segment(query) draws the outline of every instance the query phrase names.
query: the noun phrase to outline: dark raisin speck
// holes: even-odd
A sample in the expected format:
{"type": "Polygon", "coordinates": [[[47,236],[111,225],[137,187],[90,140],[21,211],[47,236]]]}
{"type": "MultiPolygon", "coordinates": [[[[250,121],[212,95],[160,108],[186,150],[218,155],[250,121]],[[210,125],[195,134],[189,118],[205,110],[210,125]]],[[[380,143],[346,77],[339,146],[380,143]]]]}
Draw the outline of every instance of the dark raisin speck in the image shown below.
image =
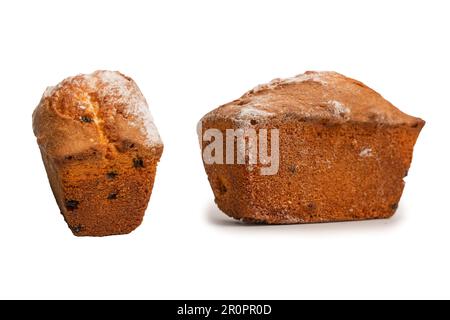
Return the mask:
{"type": "Polygon", "coordinates": [[[93,119],[87,116],[81,116],[80,118],[81,122],[88,123],[92,123],[93,121],[93,119]]]}
{"type": "Polygon", "coordinates": [[[296,165],[289,165],[288,169],[289,171],[289,172],[293,173],[293,174],[297,172],[297,168],[296,165]]]}
{"type": "Polygon", "coordinates": [[[228,190],[226,186],[222,180],[222,179],[219,178],[217,181],[216,188],[219,194],[220,195],[222,196],[226,194],[228,190]]]}
{"type": "Polygon", "coordinates": [[[265,221],[260,219],[244,218],[242,220],[243,224],[244,223],[256,225],[266,225],[269,224],[265,221]]]}
{"type": "Polygon", "coordinates": [[[391,207],[393,210],[394,210],[398,209],[398,203],[394,203],[396,204],[392,204],[391,207]]]}
{"type": "Polygon", "coordinates": [[[218,190],[221,195],[225,194],[227,191],[226,185],[225,187],[222,183],[220,186],[219,184],[218,190]]]}
{"type": "Polygon", "coordinates": [[[135,144],[129,140],[125,140],[118,142],[116,145],[119,152],[126,152],[127,150],[135,148],[135,144]]]}
{"type": "Polygon", "coordinates": [[[72,211],[76,210],[77,208],[78,210],[79,201],[75,200],[67,200],[65,201],[65,205],[67,209],[67,210],[72,211]]]}
{"type": "Polygon", "coordinates": [[[71,227],[71,230],[75,233],[77,234],[81,232],[83,228],[82,225],[79,225],[71,227]]]}
{"type": "Polygon", "coordinates": [[[107,198],[109,200],[113,200],[117,199],[117,194],[118,196],[117,192],[113,192],[109,194],[107,198]]]}
{"type": "Polygon", "coordinates": [[[258,121],[253,119],[250,121],[251,125],[257,125],[258,123],[258,121]]]}
{"type": "Polygon", "coordinates": [[[107,178],[112,180],[113,179],[119,174],[115,171],[111,171],[106,174],[107,178]]]}
{"type": "Polygon", "coordinates": [[[144,167],[144,163],[143,159],[139,158],[135,158],[137,159],[133,159],[133,164],[134,168],[142,168],[144,167]]]}
{"type": "Polygon", "coordinates": [[[316,204],[311,202],[311,203],[308,204],[307,207],[309,210],[315,210],[316,208],[316,204]]]}

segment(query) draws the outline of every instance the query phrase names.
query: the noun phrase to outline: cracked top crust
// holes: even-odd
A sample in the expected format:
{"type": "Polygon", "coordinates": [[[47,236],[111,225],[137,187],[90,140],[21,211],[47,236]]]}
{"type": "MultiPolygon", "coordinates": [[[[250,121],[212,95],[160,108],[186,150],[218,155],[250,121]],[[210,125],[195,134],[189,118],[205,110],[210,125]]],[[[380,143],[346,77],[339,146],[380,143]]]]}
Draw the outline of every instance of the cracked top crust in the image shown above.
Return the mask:
{"type": "Polygon", "coordinates": [[[149,147],[155,147],[162,146],[162,142],[152,118],[147,102],[135,82],[130,78],[118,72],[108,71],[97,71],[88,75],[79,75],[65,79],[57,86],[47,88],[39,104],[33,114],[33,129],[40,146],[47,154],[57,157],[82,153],[90,149],[102,148],[127,141],[149,147]]]}
{"type": "Polygon", "coordinates": [[[215,109],[203,117],[202,121],[208,120],[231,119],[239,123],[254,119],[264,120],[282,116],[291,117],[305,121],[319,121],[332,123],[353,122],[367,122],[394,125],[423,126],[424,121],[418,118],[407,115],[395,107],[376,92],[357,80],[352,79],[335,72],[316,72],[310,71],[294,77],[285,79],[274,79],[270,83],[257,86],[245,94],[239,99],[215,109]]]}

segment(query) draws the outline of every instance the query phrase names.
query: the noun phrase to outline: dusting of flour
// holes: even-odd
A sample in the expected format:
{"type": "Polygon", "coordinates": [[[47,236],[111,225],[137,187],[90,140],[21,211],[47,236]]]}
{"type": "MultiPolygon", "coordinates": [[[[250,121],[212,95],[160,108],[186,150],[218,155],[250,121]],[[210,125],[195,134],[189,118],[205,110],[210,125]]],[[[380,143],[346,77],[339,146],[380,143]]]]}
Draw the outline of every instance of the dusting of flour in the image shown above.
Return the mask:
{"type": "Polygon", "coordinates": [[[129,119],[129,124],[136,127],[141,127],[142,133],[147,137],[147,141],[150,145],[161,141],[160,137],[155,125],[147,103],[144,97],[134,82],[126,78],[118,72],[106,71],[99,71],[93,74],[93,75],[106,85],[100,90],[102,95],[115,97],[115,102],[126,106],[125,111],[128,115],[132,115],[129,119]]]}
{"type": "MultiPolygon", "coordinates": [[[[108,100],[114,105],[119,105],[124,107],[123,111],[128,120],[129,125],[140,129],[142,133],[146,138],[146,143],[151,146],[162,143],[147,103],[141,92],[135,83],[118,72],[110,71],[97,71],[91,74],[84,75],[68,78],[56,86],[47,88],[44,93],[44,97],[48,97],[55,93],[65,83],[70,82],[83,86],[87,86],[92,92],[96,92],[98,96],[101,100],[108,100]]],[[[102,120],[98,118],[98,113],[93,104],[89,100],[88,96],[86,101],[80,102],[79,108],[82,110],[88,110],[92,112],[94,116],[94,122],[98,125],[102,120]]]]}
{"type": "Polygon", "coordinates": [[[253,97],[252,100],[241,106],[239,106],[239,111],[236,117],[238,121],[242,121],[241,125],[245,127],[248,125],[248,120],[259,120],[268,118],[274,115],[273,113],[264,110],[262,107],[267,106],[268,102],[267,97],[263,96],[253,97]]]}
{"type": "Polygon", "coordinates": [[[258,118],[269,117],[273,115],[274,114],[257,108],[253,106],[245,106],[240,110],[239,117],[242,118],[253,118],[257,117],[258,118]]]}
{"type": "Polygon", "coordinates": [[[272,89],[276,88],[277,86],[285,84],[298,83],[308,82],[309,81],[318,83],[325,86],[329,83],[325,80],[326,76],[332,74],[332,72],[308,72],[310,73],[300,74],[296,76],[284,79],[277,78],[273,80],[266,84],[259,85],[250,91],[252,93],[257,93],[263,90],[272,89]]]}
{"type": "Polygon", "coordinates": [[[122,75],[118,72],[108,71],[98,71],[86,77],[89,85],[98,89],[100,96],[113,98],[113,102],[116,104],[125,106],[124,111],[129,121],[129,125],[139,128],[146,139],[147,144],[150,145],[161,143],[161,139],[157,130],[146,100],[135,83],[122,75]]]}
{"type": "Polygon", "coordinates": [[[365,147],[367,148],[363,148],[360,153],[359,156],[364,158],[367,157],[371,157],[373,154],[373,152],[371,148],[365,147]]]}
{"type": "Polygon", "coordinates": [[[327,102],[333,114],[338,117],[346,117],[350,112],[350,110],[344,105],[340,102],[335,100],[331,100],[327,102]]]}

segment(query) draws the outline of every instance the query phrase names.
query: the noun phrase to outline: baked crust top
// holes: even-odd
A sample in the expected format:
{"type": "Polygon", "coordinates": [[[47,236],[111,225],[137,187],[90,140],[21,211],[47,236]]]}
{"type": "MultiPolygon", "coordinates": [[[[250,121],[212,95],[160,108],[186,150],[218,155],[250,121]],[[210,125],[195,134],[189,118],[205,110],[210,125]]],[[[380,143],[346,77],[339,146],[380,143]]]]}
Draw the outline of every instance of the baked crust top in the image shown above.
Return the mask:
{"type": "Polygon", "coordinates": [[[255,119],[268,119],[281,116],[290,117],[305,121],[318,121],[331,123],[354,122],[366,122],[390,125],[400,125],[419,126],[424,124],[424,120],[407,115],[395,107],[376,92],[359,81],[349,78],[335,72],[319,72],[309,71],[294,77],[285,79],[275,79],[266,84],[260,85],[244,94],[241,98],[217,108],[203,117],[202,121],[207,120],[230,119],[239,122],[255,119]]]}
{"type": "Polygon", "coordinates": [[[155,147],[162,146],[162,142],[153,120],[145,98],[136,84],[132,79],[118,72],[108,71],[97,71],[91,74],[83,74],[67,78],[56,86],[47,88],[39,104],[33,114],[33,129],[40,146],[47,154],[58,157],[73,154],[81,153],[91,148],[102,147],[122,141],[127,141],[149,147],[155,147]]]}

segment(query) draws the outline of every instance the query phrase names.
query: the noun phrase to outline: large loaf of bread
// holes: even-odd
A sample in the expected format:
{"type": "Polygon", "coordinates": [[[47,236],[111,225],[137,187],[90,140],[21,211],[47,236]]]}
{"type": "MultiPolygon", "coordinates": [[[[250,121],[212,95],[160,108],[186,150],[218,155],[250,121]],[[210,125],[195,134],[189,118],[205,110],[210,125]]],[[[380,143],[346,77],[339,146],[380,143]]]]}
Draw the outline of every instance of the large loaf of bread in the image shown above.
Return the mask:
{"type": "Polygon", "coordinates": [[[103,236],[129,233],[141,224],[152,190],[157,165],[163,150],[163,145],[152,119],[146,100],[133,80],[117,72],[105,71],[98,71],[88,75],[80,75],[66,79],[56,86],[47,89],[33,115],[33,127],[52,189],[60,210],[73,233],[78,236],[103,236]]]}
{"type": "MultiPolygon", "coordinates": [[[[362,83],[333,72],[308,72],[290,79],[276,79],[267,84],[259,86],[245,94],[239,99],[215,109],[202,118],[199,129],[206,171],[219,208],[229,216],[246,221],[274,224],[283,224],[356,220],[392,217],[397,209],[404,186],[404,178],[408,173],[416,140],[425,122],[400,111],[380,95],[362,83]],[[267,131],[258,138],[267,138],[266,144],[280,154],[274,172],[264,173],[270,163],[250,160],[249,156],[251,132],[261,132],[262,128],[267,131]],[[226,132],[232,130],[242,130],[247,143],[243,145],[246,162],[236,163],[239,148],[236,134],[234,154],[224,154],[211,151],[211,144],[214,139],[225,146],[226,132]],[[278,130],[277,135],[270,135],[274,128],[278,130]],[[236,161],[225,161],[226,156],[236,161]],[[221,132],[223,137],[217,137],[217,132],[221,132]],[[276,137],[278,143],[271,144],[276,137]]],[[[256,144],[261,147],[260,141],[256,144]]]]}

